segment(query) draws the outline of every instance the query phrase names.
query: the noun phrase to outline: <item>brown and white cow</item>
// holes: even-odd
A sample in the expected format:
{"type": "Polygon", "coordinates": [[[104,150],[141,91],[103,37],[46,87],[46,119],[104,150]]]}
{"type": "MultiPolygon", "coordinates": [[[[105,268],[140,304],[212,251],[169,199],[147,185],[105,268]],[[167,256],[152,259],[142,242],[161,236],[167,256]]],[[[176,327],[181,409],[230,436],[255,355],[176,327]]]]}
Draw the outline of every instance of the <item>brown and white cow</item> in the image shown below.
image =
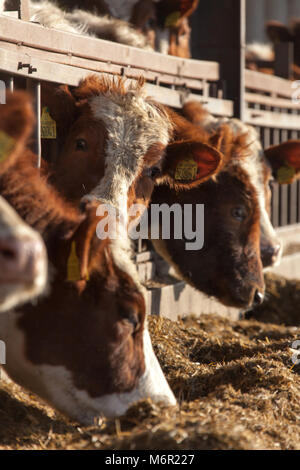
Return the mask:
{"type": "MultiPolygon", "coordinates": [[[[185,116],[198,126],[199,138],[215,145],[224,155],[224,166],[215,180],[210,180],[200,187],[189,191],[177,192],[165,186],[156,187],[152,199],[152,204],[205,204],[205,239],[203,249],[197,252],[185,250],[186,240],[152,240],[155,248],[175,269],[178,275],[195,287],[207,294],[216,297],[225,304],[245,308],[262,302],[264,294],[264,286],[262,268],[279,262],[281,251],[280,243],[271,224],[269,216],[271,168],[267,161],[266,156],[271,161],[270,152],[279,153],[282,146],[266,151],[265,155],[255,130],[236,119],[215,119],[197,103],[192,102],[186,104],[183,109],[185,116]]],[[[193,128],[187,129],[187,134],[196,132],[193,128]]]]}
{"type": "Polygon", "coordinates": [[[39,173],[35,166],[36,157],[28,151],[0,177],[0,190],[24,220],[42,235],[46,244],[52,273],[49,293],[34,305],[28,304],[16,310],[1,315],[0,324],[1,339],[6,343],[7,362],[5,369],[12,379],[44,399],[51,405],[73,419],[85,424],[93,424],[94,420],[102,415],[113,416],[123,414],[131,403],[139,399],[149,397],[157,401],[162,401],[169,405],[175,405],[175,399],[164,377],[153,351],[145,318],[145,304],[143,290],[137,278],[128,240],[99,240],[96,235],[96,227],[100,220],[96,215],[96,207],[87,204],[83,213],[64,201],[39,173]]]}
{"type": "MultiPolygon", "coordinates": [[[[18,215],[4,199],[0,196],[0,312],[6,311],[21,303],[26,302],[40,295],[45,290],[47,279],[47,262],[46,251],[41,237],[20,219],[18,215]]],[[[34,118],[28,99],[22,92],[15,95],[7,95],[6,104],[0,105],[0,174],[4,174],[10,166],[14,165],[15,161],[24,150],[26,142],[31,132],[34,118]]]]}

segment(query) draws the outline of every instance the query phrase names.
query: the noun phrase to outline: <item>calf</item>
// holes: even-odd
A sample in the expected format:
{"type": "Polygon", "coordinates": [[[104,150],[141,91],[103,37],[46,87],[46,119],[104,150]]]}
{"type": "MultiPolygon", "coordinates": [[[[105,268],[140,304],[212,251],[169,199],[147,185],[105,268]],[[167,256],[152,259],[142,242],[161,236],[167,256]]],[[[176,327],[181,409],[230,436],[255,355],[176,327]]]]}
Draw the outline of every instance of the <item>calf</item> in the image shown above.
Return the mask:
{"type": "MultiPolygon", "coordinates": [[[[273,265],[279,261],[281,248],[269,218],[271,168],[264,156],[262,148],[254,129],[235,119],[215,119],[197,103],[189,103],[184,106],[183,111],[186,117],[198,126],[198,133],[202,140],[212,143],[224,154],[224,164],[215,181],[211,180],[200,187],[187,192],[176,193],[166,186],[156,187],[151,202],[156,204],[167,203],[171,205],[175,202],[181,204],[205,204],[205,238],[204,247],[195,257],[195,252],[185,250],[185,240],[153,240],[154,247],[175,269],[180,277],[208,295],[215,296],[225,304],[242,308],[249,308],[254,304],[262,303],[264,293],[262,268],[273,265]]],[[[187,134],[196,132],[191,128],[187,128],[187,134]]],[[[277,155],[280,147],[272,149],[277,155]]],[[[265,153],[267,158],[271,150],[265,153]]]]}
{"type": "MultiPolygon", "coordinates": [[[[21,220],[17,214],[1,196],[0,198],[0,312],[6,311],[41,294],[46,287],[47,275],[47,261],[45,248],[40,236],[21,220]]],[[[32,128],[34,117],[27,97],[21,93],[13,95],[8,95],[6,105],[0,105],[0,174],[4,174],[10,166],[14,165],[15,161],[24,151],[25,145],[32,128]]]]}
{"type": "Polygon", "coordinates": [[[101,218],[96,217],[96,207],[87,203],[83,214],[64,201],[39,173],[34,164],[36,157],[28,152],[0,177],[0,191],[29,224],[41,233],[45,241],[52,270],[52,277],[49,294],[35,305],[27,305],[13,312],[1,315],[0,322],[1,337],[7,345],[7,358],[6,371],[16,382],[37,394],[55,408],[83,424],[93,424],[95,419],[103,415],[112,416],[123,414],[132,402],[147,397],[171,405],[175,405],[175,399],[165,379],[152,349],[145,317],[145,304],[143,290],[137,278],[135,268],[131,259],[128,240],[99,240],[94,232],[101,218]]]}
{"type": "Polygon", "coordinates": [[[190,33],[189,18],[198,5],[198,0],[129,0],[122,2],[112,0],[108,1],[102,0],[91,0],[84,3],[84,9],[78,0],[60,0],[54,3],[45,1],[37,3],[31,2],[32,20],[37,21],[46,26],[52,27],[71,32],[75,32],[145,49],[153,49],[159,52],[186,58],[190,58],[190,33]]]}

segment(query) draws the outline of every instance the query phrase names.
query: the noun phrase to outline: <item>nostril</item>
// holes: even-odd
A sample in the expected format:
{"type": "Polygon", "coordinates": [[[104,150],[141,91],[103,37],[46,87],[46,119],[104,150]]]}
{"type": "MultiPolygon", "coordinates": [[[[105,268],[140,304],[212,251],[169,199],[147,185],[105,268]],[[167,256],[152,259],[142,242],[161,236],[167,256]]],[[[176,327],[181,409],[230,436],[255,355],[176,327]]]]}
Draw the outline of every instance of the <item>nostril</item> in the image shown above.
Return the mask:
{"type": "Polygon", "coordinates": [[[7,239],[4,239],[0,240],[0,256],[4,262],[7,261],[12,261],[18,258],[18,250],[17,243],[16,243],[12,240],[7,239]]]}
{"type": "Polygon", "coordinates": [[[263,303],[264,299],[264,294],[262,293],[258,290],[256,290],[254,297],[254,305],[257,306],[261,305],[263,303]]]}

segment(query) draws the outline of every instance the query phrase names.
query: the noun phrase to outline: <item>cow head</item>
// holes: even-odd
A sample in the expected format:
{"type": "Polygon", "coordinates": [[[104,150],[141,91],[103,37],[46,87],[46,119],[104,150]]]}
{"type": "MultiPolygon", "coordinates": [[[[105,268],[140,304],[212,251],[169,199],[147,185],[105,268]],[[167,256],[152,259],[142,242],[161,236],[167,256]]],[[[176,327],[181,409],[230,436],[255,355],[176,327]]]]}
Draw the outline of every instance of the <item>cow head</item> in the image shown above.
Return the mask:
{"type": "Polygon", "coordinates": [[[136,88],[126,89],[122,81],[102,81],[95,77],[90,77],[82,82],[72,93],[63,87],[55,96],[58,101],[50,100],[49,105],[50,112],[58,127],[58,138],[63,144],[63,149],[57,161],[53,176],[53,181],[59,190],[69,199],[73,201],[86,203],[93,199],[110,204],[124,214],[132,204],[141,202],[147,206],[155,183],[165,182],[178,188],[188,187],[199,184],[218,171],[222,157],[217,150],[197,142],[193,145],[189,140],[183,138],[175,144],[168,144],[173,132],[173,120],[171,115],[161,106],[144,96],[141,82],[136,88]],[[198,167],[193,180],[183,181],[176,178],[176,169],[185,158],[188,151],[198,167]],[[58,103],[61,94],[63,98],[65,117],[58,103]]]}
{"type": "MultiPolygon", "coordinates": [[[[262,302],[264,295],[264,285],[260,255],[260,218],[259,199],[255,186],[249,177],[247,165],[248,152],[246,139],[243,134],[234,135],[230,127],[224,125],[216,132],[206,134],[206,140],[224,154],[224,162],[223,167],[215,179],[211,179],[199,187],[185,191],[177,192],[166,187],[156,187],[151,203],[156,204],[166,203],[170,206],[175,203],[180,204],[182,208],[192,205],[195,218],[196,204],[204,204],[204,246],[200,251],[186,250],[186,239],[176,239],[171,232],[171,240],[153,240],[154,247],[175,269],[178,275],[196,288],[211,296],[215,296],[226,305],[249,309],[254,304],[258,304],[262,302]],[[240,160],[245,161],[245,165],[240,164],[240,160]]],[[[202,140],[206,132],[202,132],[202,140]]]]}
{"type": "Polygon", "coordinates": [[[189,103],[184,107],[184,111],[189,119],[192,120],[194,115],[198,125],[203,126],[209,130],[215,129],[224,124],[228,125],[235,134],[239,134],[245,136],[247,150],[249,155],[247,159],[240,160],[240,164],[245,168],[253,185],[256,189],[259,202],[261,238],[261,257],[264,268],[271,267],[279,263],[280,261],[282,249],[281,243],[277,236],[270,220],[271,198],[271,188],[273,177],[268,159],[268,149],[264,152],[257,133],[253,127],[247,125],[236,119],[215,119],[200,106],[196,103],[189,103]]]}

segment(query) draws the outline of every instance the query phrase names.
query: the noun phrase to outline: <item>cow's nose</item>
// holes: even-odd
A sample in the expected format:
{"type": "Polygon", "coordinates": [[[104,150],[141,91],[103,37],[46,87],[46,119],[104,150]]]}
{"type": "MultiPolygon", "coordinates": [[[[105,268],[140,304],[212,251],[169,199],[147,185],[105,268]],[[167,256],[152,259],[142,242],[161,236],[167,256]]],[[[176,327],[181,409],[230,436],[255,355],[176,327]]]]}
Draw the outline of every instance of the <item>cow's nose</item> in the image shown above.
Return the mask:
{"type": "Polygon", "coordinates": [[[264,294],[258,290],[257,289],[254,296],[254,300],[253,304],[254,306],[258,306],[262,304],[264,300],[264,294]]]}
{"type": "Polygon", "coordinates": [[[16,237],[0,238],[0,282],[11,283],[20,282],[29,283],[33,283],[36,279],[40,272],[40,268],[44,258],[44,249],[41,239],[22,236],[18,238],[16,237]]]}

